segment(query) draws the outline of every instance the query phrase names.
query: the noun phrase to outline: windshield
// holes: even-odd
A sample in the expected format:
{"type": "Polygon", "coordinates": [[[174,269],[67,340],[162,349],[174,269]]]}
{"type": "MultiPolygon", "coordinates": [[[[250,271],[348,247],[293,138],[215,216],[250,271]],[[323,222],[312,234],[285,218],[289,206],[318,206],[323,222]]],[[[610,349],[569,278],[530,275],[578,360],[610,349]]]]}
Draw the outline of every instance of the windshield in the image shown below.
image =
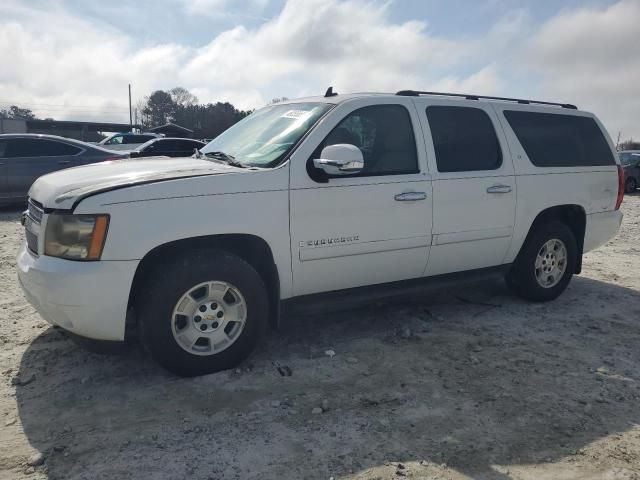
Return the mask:
{"type": "Polygon", "coordinates": [[[318,120],[333,104],[315,103],[275,104],[256,111],[221,134],[200,150],[204,154],[224,154],[243,166],[270,167],[277,165],[293,146],[318,120]]]}
{"type": "Polygon", "coordinates": [[[623,165],[627,166],[640,160],[640,153],[624,152],[619,154],[621,162],[623,165]]]}

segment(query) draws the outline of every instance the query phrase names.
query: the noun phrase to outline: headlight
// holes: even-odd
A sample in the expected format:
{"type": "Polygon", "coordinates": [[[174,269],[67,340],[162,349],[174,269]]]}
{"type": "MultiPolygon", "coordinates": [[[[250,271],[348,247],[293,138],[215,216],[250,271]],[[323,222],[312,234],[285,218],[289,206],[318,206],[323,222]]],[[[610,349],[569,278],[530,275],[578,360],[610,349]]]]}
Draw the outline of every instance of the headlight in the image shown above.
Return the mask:
{"type": "Polygon", "coordinates": [[[109,215],[77,215],[51,214],[47,221],[45,237],[45,255],[73,260],[100,260],[107,232],[109,221],[109,215]]]}

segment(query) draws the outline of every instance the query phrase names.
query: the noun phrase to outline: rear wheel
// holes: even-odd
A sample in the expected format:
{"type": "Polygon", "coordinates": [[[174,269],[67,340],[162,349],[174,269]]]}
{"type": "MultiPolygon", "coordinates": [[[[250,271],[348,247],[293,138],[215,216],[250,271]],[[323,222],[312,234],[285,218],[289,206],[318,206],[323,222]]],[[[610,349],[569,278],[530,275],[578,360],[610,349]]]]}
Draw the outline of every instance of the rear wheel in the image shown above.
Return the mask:
{"type": "Polygon", "coordinates": [[[149,280],[138,297],[136,308],[139,318],[142,341],[157,362],[171,372],[186,376],[202,375],[234,367],[249,355],[266,329],[268,313],[268,299],[265,285],[257,271],[243,259],[229,253],[217,250],[202,250],[182,255],[168,262],[156,265],[148,276],[149,280]]]}
{"type": "Polygon", "coordinates": [[[537,227],[520,252],[507,277],[507,283],[514,292],[525,299],[533,301],[547,301],[557,298],[566,288],[575,270],[577,257],[577,245],[574,233],[563,223],[554,221],[537,227]]]}
{"type": "Polygon", "coordinates": [[[625,193],[634,193],[637,188],[637,183],[635,178],[631,177],[630,177],[626,179],[625,184],[625,193]]]}

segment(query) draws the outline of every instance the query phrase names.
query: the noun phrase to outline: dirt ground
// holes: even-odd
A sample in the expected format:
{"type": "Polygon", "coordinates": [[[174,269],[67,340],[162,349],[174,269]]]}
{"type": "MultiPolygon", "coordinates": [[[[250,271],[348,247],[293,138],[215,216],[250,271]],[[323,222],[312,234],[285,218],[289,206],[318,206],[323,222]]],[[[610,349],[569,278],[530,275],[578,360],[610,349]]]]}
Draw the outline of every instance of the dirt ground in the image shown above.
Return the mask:
{"type": "Polygon", "coordinates": [[[87,353],[42,320],[22,296],[16,281],[14,256],[23,234],[16,211],[0,210],[0,478],[103,479],[392,479],[640,479],[640,194],[624,199],[625,222],[617,238],[585,258],[584,270],[556,302],[535,305],[513,298],[500,283],[377,304],[365,309],[292,319],[286,332],[271,333],[262,347],[240,369],[193,379],[176,378],[158,368],[137,345],[114,357],[87,353]]]}

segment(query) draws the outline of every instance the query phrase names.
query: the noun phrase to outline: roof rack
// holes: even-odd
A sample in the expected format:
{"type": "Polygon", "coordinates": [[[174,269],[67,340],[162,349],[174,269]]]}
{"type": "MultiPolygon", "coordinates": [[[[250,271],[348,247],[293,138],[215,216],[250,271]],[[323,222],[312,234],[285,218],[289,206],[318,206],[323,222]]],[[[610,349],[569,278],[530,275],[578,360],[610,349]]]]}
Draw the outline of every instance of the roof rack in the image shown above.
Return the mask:
{"type": "Polygon", "coordinates": [[[396,92],[396,95],[403,96],[418,96],[422,95],[443,96],[464,98],[470,100],[475,100],[484,99],[516,102],[520,104],[532,104],[558,106],[564,108],[577,110],[576,106],[571,104],[550,102],[524,99],[501,97],[477,95],[464,94],[440,92],[417,91],[413,90],[403,90],[396,92]]]}

